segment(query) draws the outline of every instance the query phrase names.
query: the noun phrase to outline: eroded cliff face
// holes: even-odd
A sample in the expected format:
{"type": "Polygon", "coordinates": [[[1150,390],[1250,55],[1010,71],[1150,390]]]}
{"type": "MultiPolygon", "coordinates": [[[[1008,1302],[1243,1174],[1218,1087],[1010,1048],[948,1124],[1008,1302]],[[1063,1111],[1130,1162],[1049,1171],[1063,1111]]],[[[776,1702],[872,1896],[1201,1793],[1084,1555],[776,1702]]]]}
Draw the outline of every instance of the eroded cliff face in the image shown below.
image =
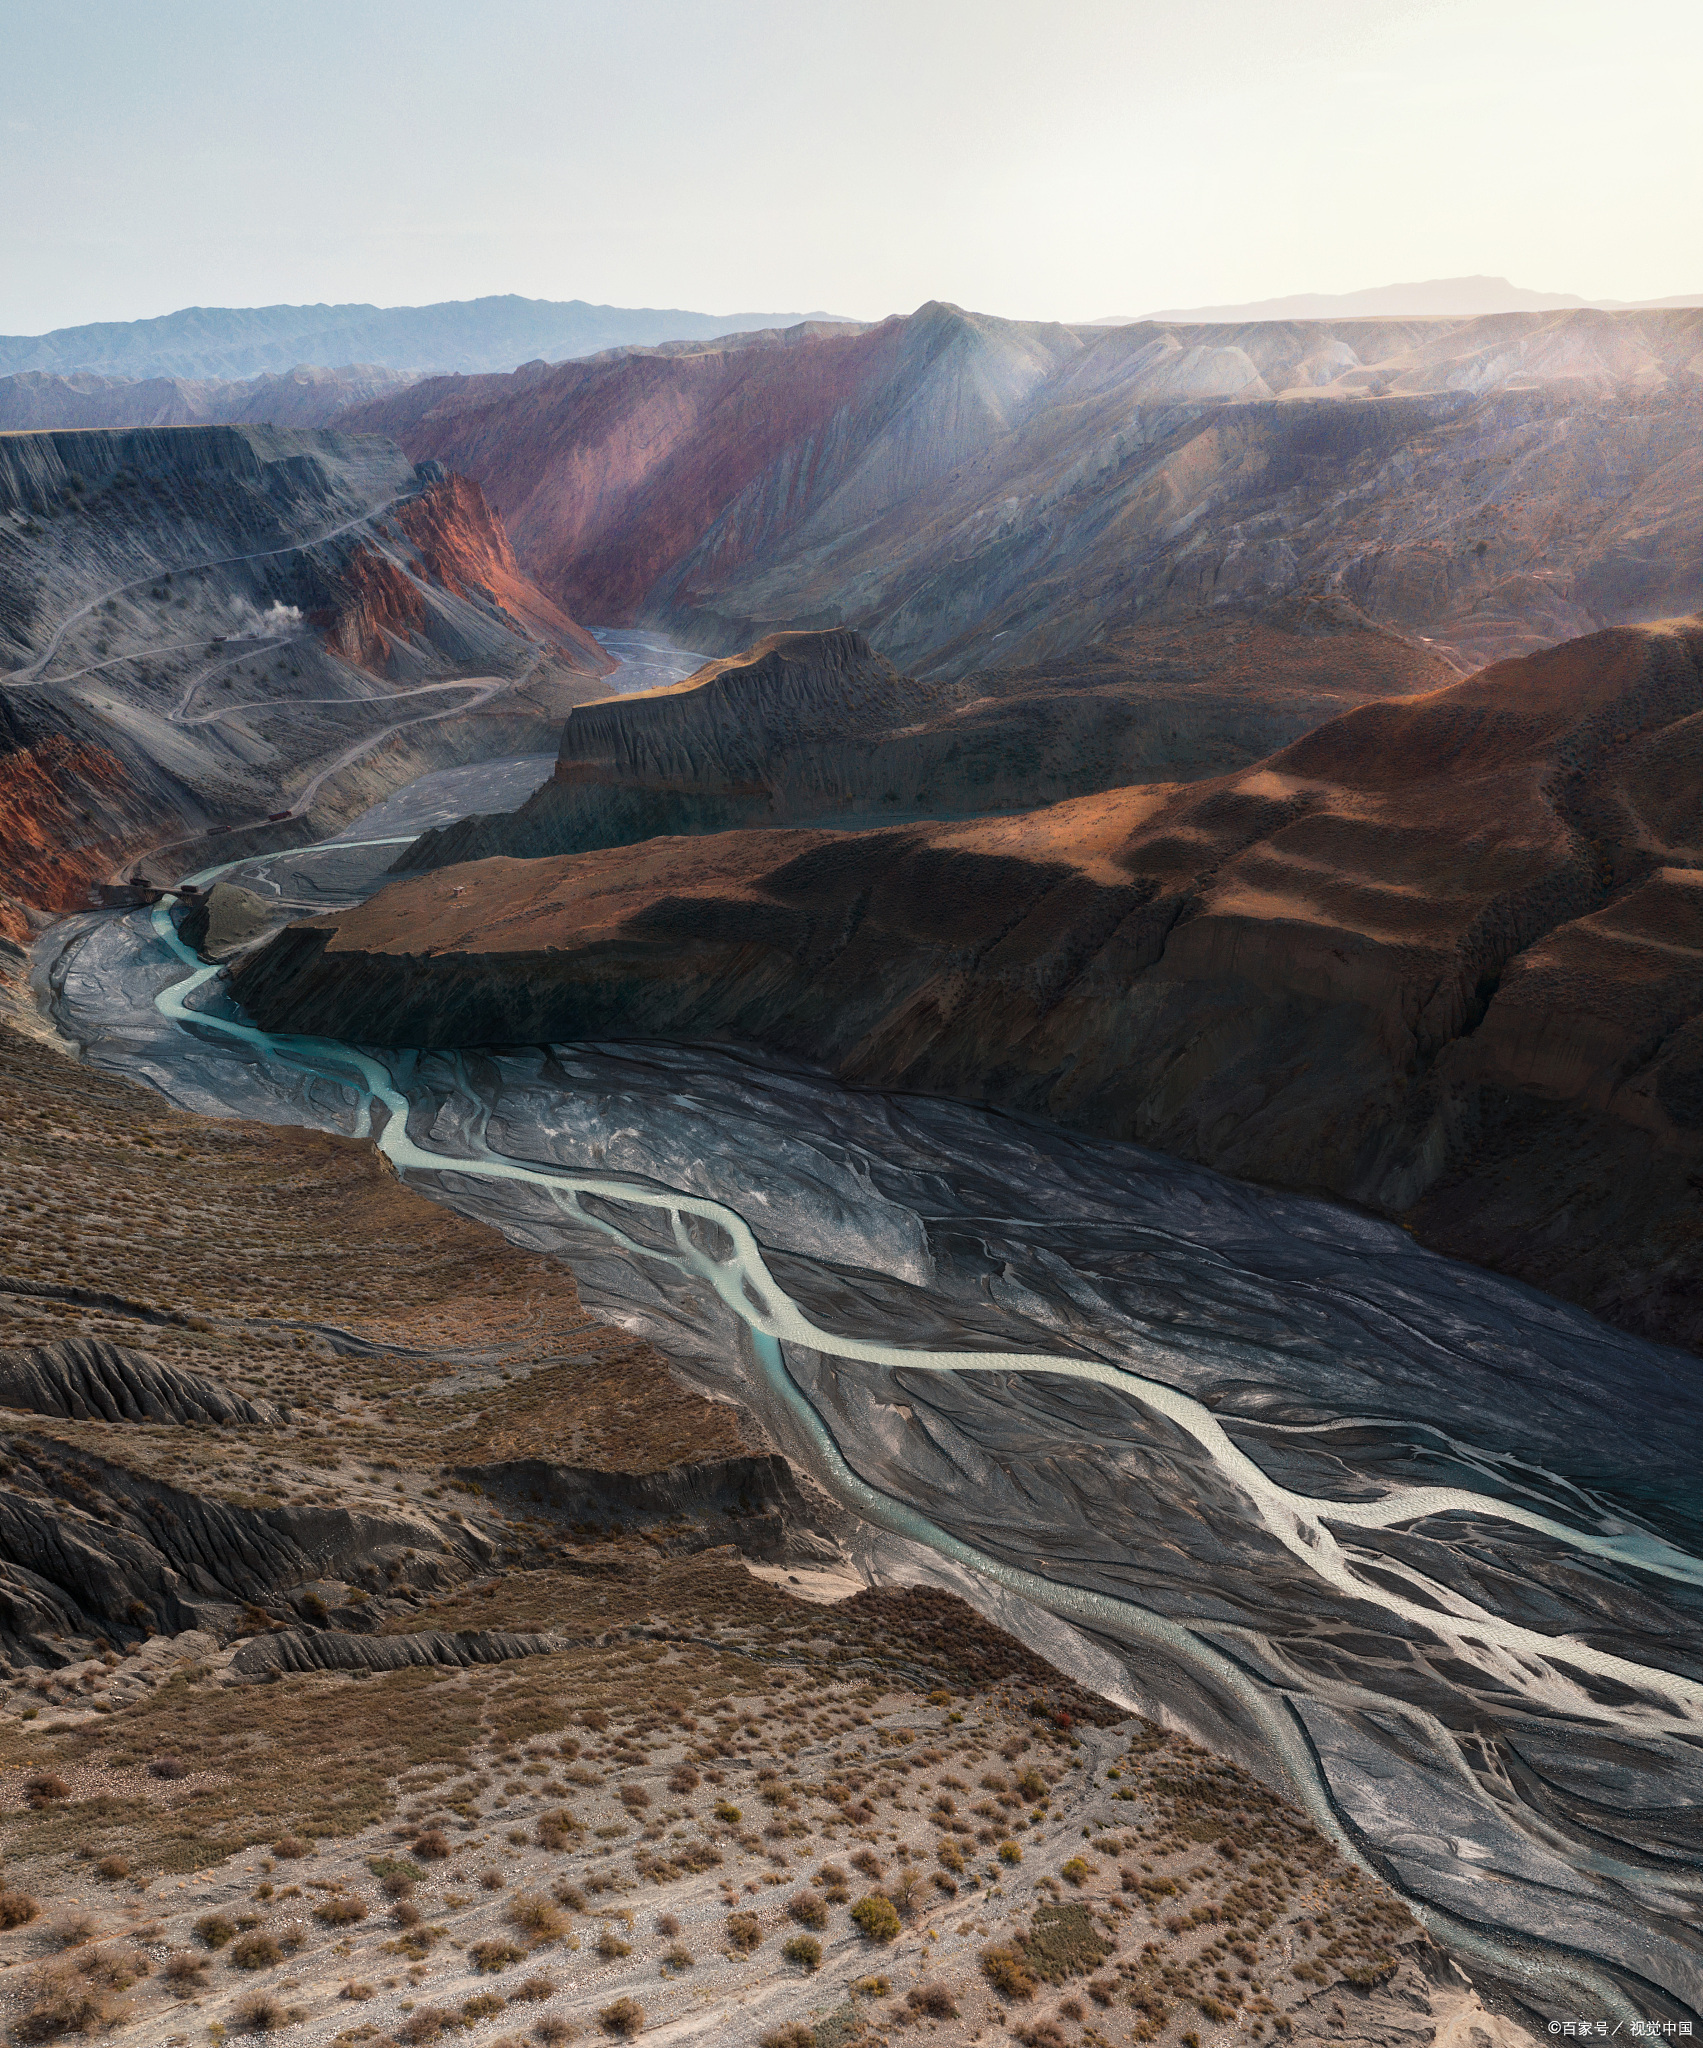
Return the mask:
{"type": "Polygon", "coordinates": [[[1659,1335],[1703,1343],[1703,1217],[1691,1179],[1703,1162],[1703,995],[1693,885],[1703,865],[1698,806],[1680,775],[1703,719],[1703,621],[1598,634],[1420,697],[1361,706],[1249,770],[1196,785],[1122,789],[1010,818],[863,833],[748,831],[532,861],[495,860],[395,883],[360,909],[295,925],[238,972],[238,995],[263,1025],[394,1044],[447,1045],[602,1037],[732,1038],[819,1060],[855,1081],[1008,1105],[1155,1145],[1261,1181],[1324,1190],[1412,1220],[1427,1235],[1659,1335]]]}
{"type": "Polygon", "coordinates": [[[89,884],[107,880],[150,845],[179,845],[187,872],[207,834],[286,811],[334,821],[342,783],[357,772],[366,799],[375,756],[403,775],[460,758],[541,749],[612,664],[591,638],[519,573],[503,532],[475,485],[413,464],[379,437],[229,426],[0,436],[0,778],[12,805],[0,855],[0,928],[18,938],[36,917],[86,907],[89,884]]]}
{"type": "Polygon", "coordinates": [[[357,418],[480,480],[509,521],[525,568],[575,611],[612,624],[646,618],[705,651],[730,652],[778,628],[850,624],[906,669],[944,675],[1051,660],[1130,622],[1341,593],[1381,623],[1433,640],[1459,673],[1616,622],[1650,619],[1703,604],[1703,310],[1535,313],[1464,319],[1074,327],[997,320],[938,303],[856,334],[793,332],[786,347],[647,352],[482,378],[428,380],[358,411],[357,418]]]}

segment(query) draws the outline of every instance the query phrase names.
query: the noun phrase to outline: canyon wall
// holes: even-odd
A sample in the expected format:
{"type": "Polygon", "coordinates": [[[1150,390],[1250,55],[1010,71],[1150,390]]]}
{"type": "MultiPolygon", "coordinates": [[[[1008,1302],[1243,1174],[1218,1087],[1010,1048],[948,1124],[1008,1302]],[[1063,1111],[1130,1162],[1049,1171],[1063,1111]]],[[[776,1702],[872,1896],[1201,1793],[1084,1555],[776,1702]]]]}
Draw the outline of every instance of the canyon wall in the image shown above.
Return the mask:
{"type": "Polygon", "coordinates": [[[532,858],[654,838],[773,824],[902,821],[1016,811],[1145,779],[1193,780],[1248,763],[1358,701],[1431,689],[1451,679],[1446,663],[1413,641],[1377,628],[1340,599],[1108,637],[1098,648],[1027,669],[978,671],[960,679],[903,677],[852,630],[774,635],[737,656],[713,660],[676,688],[609,699],[569,714],[554,778],[512,815],[469,818],[426,834],[396,862],[398,872],[503,854],[532,858]]]}

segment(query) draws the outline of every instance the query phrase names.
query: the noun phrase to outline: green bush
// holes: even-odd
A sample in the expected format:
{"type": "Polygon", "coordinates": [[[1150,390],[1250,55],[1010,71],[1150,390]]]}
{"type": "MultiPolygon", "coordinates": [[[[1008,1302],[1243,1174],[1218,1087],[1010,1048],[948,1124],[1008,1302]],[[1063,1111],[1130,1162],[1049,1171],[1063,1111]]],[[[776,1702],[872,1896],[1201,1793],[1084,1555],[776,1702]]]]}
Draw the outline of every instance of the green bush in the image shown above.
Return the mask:
{"type": "Polygon", "coordinates": [[[902,1930],[900,1916],[892,1901],[884,1893],[872,1892],[857,1902],[851,1909],[851,1921],[869,1941],[886,1944],[896,1939],[902,1930]]]}
{"type": "Polygon", "coordinates": [[[822,1945],[814,1935],[800,1934],[789,1939],[783,1946],[783,1955],[785,1959],[813,1972],[820,1967],[822,1956],[822,1945]]]}

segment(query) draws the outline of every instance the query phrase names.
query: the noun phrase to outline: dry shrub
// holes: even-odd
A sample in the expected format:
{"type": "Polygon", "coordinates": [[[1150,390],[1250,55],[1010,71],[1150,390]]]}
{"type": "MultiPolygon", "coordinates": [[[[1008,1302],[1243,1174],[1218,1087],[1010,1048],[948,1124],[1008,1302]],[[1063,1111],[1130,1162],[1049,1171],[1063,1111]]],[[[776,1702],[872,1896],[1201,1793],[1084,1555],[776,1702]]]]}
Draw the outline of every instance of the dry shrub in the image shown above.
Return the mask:
{"type": "Polygon", "coordinates": [[[695,1958],[682,1944],[675,1942],[665,1953],[662,1959],[664,1966],[670,1970],[679,1971],[695,1967],[695,1958]]]}
{"type": "Polygon", "coordinates": [[[579,2030],[573,2023],[559,2016],[549,2015],[539,2020],[532,2029],[532,2038],[541,2044],[541,2048],[560,2048],[562,2044],[577,2038],[579,2030]]]}
{"type": "Polygon", "coordinates": [[[11,2030],[15,2039],[26,2042],[50,2040],[68,2034],[87,2034],[112,2028],[129,2016],[129,2010],[119,1996],[150,1971],[148,1959],[138,1951],[110,1947],[87,1948],[44,1964],[34,1975],[27,1992],[30,2002],[11,2030]]]}
{"type": "Polygon", "coordinates": [[[497,1936],[471,1946],[467,1952],[476,1969],[483,1973],[495,1973],[524,1958],[525,1951],[509,1940],[497,1936]]]}
{"type": "Polygon", "coordinates": [[[541,2002],[553,1996],[556,1989],[554,1981],[544,1975],[535,1975],[514,1986],[509,1994],[510,2002],[541,2002]]]}
{"type": "Polygon", "coordinates": [[[284,1950],[275,1935],[265,1930],[256,1930],[240,1936],[231,1943],[228,1960],[232,1967],[248,1971],[252,1971],[275,1966],[283,1960],[284,1950]]]}
{"type": "Polygon", "coordinates": [[[570,1882],[563,1882],[554,1887],[552,1896],[559,1905],[573,1912],[584,1913],[586,1909],[586,1897],[580,1887],[570,1882]]]}
{"type": "Polygon", "coordinates": [[[759,2037],[759,2048],[816,2048],[817,2036],[815,2028],[803,2022],[793,2021],[767,2031],[759,2037]]]}
{"type": "Polygon", "coordinates": [[[445,2028],[459,2025],[459,2017],[447,2010],[430,2006],[418,2006],[412,2014],[408,2015],[397,2029],[397,2038],[409,2048],[426,2048],[426,2044],[434,2043],[445,2028]]]}
{"type": "Polygon", "coordinates": [[[208,1914],[194,1923],[194,1933],[199,1941],[210,1950],[217,1950],[230,1942],[236,1933],[236,1928],[230,1920],[221,1914],[208,1914]]]}
{"type": "Polygon", "coordinates": [[[147,1774],[157,1779],[166,1780],[176,1780],[188,1775],[188,1767],[173,1755],[162,1755],[151,1760],[146,1767],[147,1774]]]}
{"type": "Polygon", "coordinates": [[[38,1810],[50,1804],[67,1800],[71,1789],[64,1779],[51,1772],[40,1772],[25,1780],[24,1793],[27,1806],[38,1810]]]}
{"type": "Polygon", "coordinates": [[[495,1868],[488,1868],[480,1873],[478,1882],[483,1890],[492,1891],[505,1889],[507,1880],[503,1873],[495,1868]]]}
{"type": "Polygon", "coordinates": [[[676,1794],[685,1795],[698,1788],[700,1781],[699,1773],[689,1765],[681,1764],[673,1770],[668,1780],[668,1788],[676,1794]]]}
{"type": "Polygon", "coordinates": [[[314,1909],[314,1917],[327,1925],[336,1926],[350,1925],[365,1919],[368,1914],[368,1907],[365,1901],[357,1896],[346,1894],[335,1894],[314,1909]]]}
{"type": "Polygon", "coordinates": [[[938,1985],[917,1985],[907,1993],[907,2004],[911,2010],[936,2019],[957,2018],[958,2010],[954,1997],[946,1987],[938,1985]]]}
{"type": "Polygon", "coordinates": [[[95,1866],[97,1875],[109,1882],[116,1882],[129,1875],[130,1867],[126,1859],[117,1855],[109,1855],[99,1859],[95,1866]]]}
{"type": "Polygon", "coordinates": [[[29,1923],[38,1916],[40,1909],[37,1901],[31,1896],[23,1892],[0,1888],[0,1929],[9,1930],[29,1923]]]}
{"type": "Polygon", "coordinates": [[[886,1888],[887,1894],[904,1917],[910,1918],[918,1908],[926,1889],[926,1881],[922,1874],[913,1868],[905,1867],[886,1888]]]}
{"type": "Polygon", "coordinates": [[[601,2026],[606,2033],[619,2038],[632,2038],[643,2029],[645,2021],[644,2008],[632,1997],[623,1997],[599,2011],[598,2018],[601,2026]]]}
{"type": "Polygon", "coordinates": [[[1039,1982],[1015,1948],[999,1944],[983,1951],[981,1965],[984,1974],[998,1993],[1009,1999],[1024,2000],[1032,1998],[1039,1982]]]}
{"type": "Polygon", "coordinates": [[[865,1848],[851,1858],[852,1868],[873,1881],[879,1881],[885,1874],[885,1864],[871,1849],[865,1848]]]}
{"type": "Polygon", "coordinates": [[[441,1829],[433,1828],[423,1831],[411,1844],[412,1854],[427,1861],[446,1861],[452,1854],[451,1845],[441,1829]]]}
{"type": "Polygon", "coordinates": [[[375,1987],[369,1983],[351,1980],[341,1985],[338,1996],[341,2000],[363,2002],[372,1998],[375,1994],[375,1987]]]}
{"type": "Polygon", "coordinates": [[[461,2008],[461,2017],[464,2023],[471,2024],[483,2019],[491,2017],[505,2009],[507,2002],[501,1995],[490,1992],[475,1995],[464,2002],[461,2008]]]}
{"type": "Polygon", "coordinates": [[[789,1901],[786,1909],[790,1917],[800,1925],[809,1929],[820,1930],[826,1927],[828,1919],[827,1907],[821,1896],[809,1890],[796,1895],[789,1901]]]}
{"type": "Polygon", "coordinates": [[[241,2031],[262,2032],[275,2031],[295,2022],[299,2015],[288,2008],[276,1994],[266,1991],[254,1991],[240,2000],[233,2012],[234,2025],[241,2031]]]}
{"type": "Polygon", "coordinates": [[[536,1942],[545,1942],[559,1939],[566,1930],[566,1924],[560,1913],[549,1901],[534,1894],[521,1894],[510,1901],[504,1912],[510,1925],[536,1942]]]}
{"type": "Polygon", "coordinates": [[[272,1843],[272,1854],[282,1860],[294,1860],[304,1858],[312,1853],[312,1845],[293,1834],[285,1834],[272,1843]]]}
{"type": "Polygon", "coordinates": [[[204,1987],[208,1958],[185,1950],[169,1954],[162,1967],[162,1975],[168,1989],[176,1996],[185,1997],[194,1995],[204,1987]]]}
{"type": "Polygon", "coordinates": [[[762,1925],[757,1915],[747,1911],[731,1913],[726,1922],[725,1931],[728,1942],[737,1954],[748,1955],[762,1942],[762,1925]]]}
{"type": "Polygon", "coordinates": [[[49,1938],[62,1948],[77,1947],[97,1938],[100,1932],[98,1923],[85,1912],[61,1918],[49,1930],[49,1938]]]}
{"type": "Polygon", "coordinates": [[[679,1934],[681,1924],[677,1916],[669,1911],[657,1915],[654,1924],[656,1932],[666,1938],[672,1938],[679,1934]]]}
{"type": "Polygon", "coordinates": [[[596,1953],[606,1961],[624,1958],[632,1953],[632,1945],[619,1937],[612,1926],[605,1925],[596,1946],[596,1953]]]}
{"type": "Polygon", "coordinates": [[[619,1788],[618,1796],[621,1803],[632,1812],[648,1808],[650,1804],[650,1795],[644,1787],[636,1784],[626,1784],[619,1788]]]}

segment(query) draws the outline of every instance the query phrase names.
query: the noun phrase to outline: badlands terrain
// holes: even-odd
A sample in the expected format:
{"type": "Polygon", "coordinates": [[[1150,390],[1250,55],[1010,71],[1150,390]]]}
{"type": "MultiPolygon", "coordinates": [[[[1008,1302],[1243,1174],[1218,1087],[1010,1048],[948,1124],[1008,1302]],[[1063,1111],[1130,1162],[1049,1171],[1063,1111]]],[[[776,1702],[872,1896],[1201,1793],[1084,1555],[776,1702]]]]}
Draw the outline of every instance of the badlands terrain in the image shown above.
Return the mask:
{"type": "Polygon", "coordinates": [[[1703,603],[1698,432],[1703,413],[1703,309],[1513,313],[1481,318],[1069,326],[1005,321],[934,303],[905,318],[666,353],[641,351],[495,376],[423,379],[350,415],[478,480],[509,526],[521,564],[577,617],[649,621],[708,653],[730,653],[776,629],[853,625],[902,668],[924,674],[1029,663],[1080,649],[1117,630],[1304,594],[1344,597],[1378,623],[1430,642],[1461,671],[1598,627],[1689,612],[1703,603]]]}
{"type": "Polygon", "coordinates": [[[1396,1899],[1247,1772],[1077,1686],[945,1592],[861,1590],[839,1555],[844,1517],[642,1341],[585,1313],[568,1270],[403,1189],[366,1146],[325,1134],[192,1116],[0,1027],[5,1463],[0,1509],[1,2010],[19,2042],[92,2035],[165,2043],[230,2031],[345,2043],[596,2039],[648,2032],[746,2047],[892,2038],[1167,2041],[1238,2013],[1257,2038],[1412,2043],[1523,2038],[1473,1994],[1396,1899]]]}
{"type": "Polygon", "coordinates": [[[0,929],[18,939],[36,915],[85,908],[89,891],[158,846],[172,875],[187,871],[204,836],[259,823],[273,836],[311,837],[398,780],[443,762],[552,745],[562,716],[612,665],[593,639],[519,572],[505,535],[474,485],[408,459],[377,436],[227,427],[0,436],[0,794],[9,824],[0,858],[0,929]]]}
{"type": "Polygon", "coordinates": [[[578,2037],[809,2048],[898,2040],[1220,2048],[1239,2040],[1510,2048],[1549,2027],[1695,2024],[1703,2003],[1698,1925],[1700,1130],[1703,311],[1682,307],[1046,325],[927,305],[907,318],[604,330],[586,307],[278,309],[34,339],[0,393],[30,432],[0,434],[0,1403],[0,2003],[12,2039],[276,2036],[316,2048],[554,2048],[578,2037]]]}

